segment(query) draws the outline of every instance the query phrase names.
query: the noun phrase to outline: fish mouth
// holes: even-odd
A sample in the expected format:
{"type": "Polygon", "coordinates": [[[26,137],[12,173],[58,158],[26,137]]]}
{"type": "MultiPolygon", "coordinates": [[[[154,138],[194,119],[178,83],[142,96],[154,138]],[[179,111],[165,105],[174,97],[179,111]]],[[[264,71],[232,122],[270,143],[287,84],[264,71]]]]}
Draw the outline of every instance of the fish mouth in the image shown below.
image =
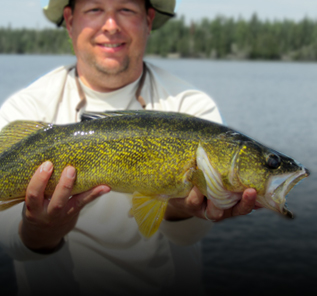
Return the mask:
{"type": "Polygon", "coordinates": [[[289,211],[286,205],[286,196],[291,190],[296,185],[303,179],[309,176],[310,172],[305,168],[302,167],[300,170],[292,173],[287,173],[282,175],[274,176],[269,179],[267,188],[266,193],[264,198],[260,198],[259,201],[260,205],[278,212],[285,216],[289,218],[294,218],[293,212],[289,211]]]}

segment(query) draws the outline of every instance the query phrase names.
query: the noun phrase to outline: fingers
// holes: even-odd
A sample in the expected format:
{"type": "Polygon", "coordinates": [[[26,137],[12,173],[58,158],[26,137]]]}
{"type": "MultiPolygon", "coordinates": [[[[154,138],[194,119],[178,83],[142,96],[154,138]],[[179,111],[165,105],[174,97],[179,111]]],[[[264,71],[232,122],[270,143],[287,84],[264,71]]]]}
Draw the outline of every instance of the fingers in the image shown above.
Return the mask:
{"type": "Polygon", "coordinates": [[[242,198],[238,204],[231,208],[227,210],[222,210],[213,205],[212,201],[208,200],[207,201],[207,206],[204,213],[204,218],[208,220],[212,220],[213,222],[217,222],[222,220],[228,218],[236,216],[249,214],[255,207],[256,199],[256,194],[257,196],[256,190],[252,188],[248,188],[244,192],[243,191],[242,198]]]}
{"type": "Polygon", "coordinates": [[[188,196],[185,200],[188,207],[192,209],[194,211],[200,210],[201,208],[202,203],[204,203],[205,198],[203,194],[200,192],[196,186],[194,186],[192,190],[190,192],[188,196]]]}
{"type": "Polygon", "coordinates": [[[103,185],[99,186],[88,191],[80,194],[75,195],[71,197],[71,194],[76,176],[76,171],[74,167],[69,166],[64,169],[61,176],[60,180],[56,188],[49,204],[47,212],[52,217],[57,217],[64,214],[72,214],[77,213],[85,206],[96,198],[103,194],[110,192],[110,187],[103,185]]]}
{"type": "Polygon", "coordinates": [[[31,212],[38,212],[42,210],[44,198],[44,192],[48,181],[53,171],[53,167],[52,162],[48,161],[44,163],[36,170],[36,171],[31,180],[27,188],[26,194],[26,198],[25,203],[28,211],[31,212]]]}
{"type": "Polygon", "coordinates": [[[67,215],[71,214],[79,212],[79,211],[89,203],[96,199],[98,197],[109,192],[111,189],[110,187],[103,185],[101,185],[81,194],[75,195],[68,201],[68,204],[66,208],[67,215]]]}
{"type": "Polygon", "coordinates": [[[26,206],[28,212],[33,214],[42,212],[44,210],[50,218],[55,218],[67,213],[72,209],[72,212],[77,212],[90,202],[99,196],[110,191],[110,187],[102,185],[83,193],[74,196],[70,199],[76,176],[76,171],[74,167],[69,166],[64,169],[58,184],[55,189],[50,201],[46,201],[47,210],[45,210],[44,199],[44,192],[50,177],[53,171],[53,166],[51,162],[47,161],[38,168],[31,180],[28,187],[26,195],[26,206]]]}
{"type": "Polygon", "coordinates": [[[51,217],[59,216],[63,211],[64,213],[64,209],[70,198],[76,176],[76,171],[74,167],[68,166],[63,171],[60,179],[58,184],[55,189],[54,193],[48,205],[47,212],[51,217]]]}
{"type": "Polygon", "coordinates": [[[193,216],[202,216],[203,212],[201,211],[202,205],[205,201],[204,202],[204,197],[195,186],[186,198],[172,198],[170,199],[164,216],[165,220],[174,221],[181,220],[189,218],[193,216]]]}
{"type": "Polygon", "coordinates": [[[243,193],[241,201],[232,209],[232,216],[244,215],[248,214],[254,209],[256,200],[256,194],[257,196],[256,190],[252,188],[247,188],[243,193]]]}
{"type": "Polygon", "coordinates": [[[255,208],[256,198],[257,193],[255,189],[250,188],[245,190],[242,194],[241,201],[231,208],[225,210],[217,208],[212,201],[203,196],[195,186],[186,198],[180,198],[170,199],[165,215],[165,220],[179,220],[188,218],[194,216],[207,220],[211,221],[216,222],[232,217],[240,215],[244,215],[248,214],[255,208]]]}
{"type": "Polygon", "coordinates": [[[222,219],[224,214],[224,210],[222,210],[218,208],[213,204],[211,200],[207,200],[207,204],[205,209],[204,212],[204,217],[206,220],[210,220],[214,222],[216,222],[222,219]]]}

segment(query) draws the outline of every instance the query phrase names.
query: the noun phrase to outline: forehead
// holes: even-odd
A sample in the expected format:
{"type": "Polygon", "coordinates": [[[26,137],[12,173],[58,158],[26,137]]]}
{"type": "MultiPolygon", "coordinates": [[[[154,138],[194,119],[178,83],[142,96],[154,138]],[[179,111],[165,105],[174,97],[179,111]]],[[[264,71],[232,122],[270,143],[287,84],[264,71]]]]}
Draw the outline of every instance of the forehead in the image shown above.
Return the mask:
{"type": "Polygon", "coordinates": [[[101,4],[134,4],[138,5],[143,4],[141,5],[145,4],[146,0],[72,0],[76,3],[81,3],[86,4],[84,3],[101,4]]]}

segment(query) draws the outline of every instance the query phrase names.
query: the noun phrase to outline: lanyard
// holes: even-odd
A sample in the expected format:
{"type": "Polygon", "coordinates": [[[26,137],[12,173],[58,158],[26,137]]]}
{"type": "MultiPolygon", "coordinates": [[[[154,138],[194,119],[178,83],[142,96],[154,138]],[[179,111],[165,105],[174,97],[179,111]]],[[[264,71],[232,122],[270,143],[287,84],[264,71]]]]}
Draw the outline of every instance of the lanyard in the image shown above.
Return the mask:
{"type": "MultiPolygon", "coordinates": [[[[146,65],[144,61],[143,64],[143,72],[139,82],[138,85],[137,89],[135,93],[135,97],[138,102],[139,102],[143,109],[145,109],[146,105],[146,103],[142,96],[140,95],[143,87],[146,75],[146,73],[148,70],[146,65]]],[[[76,111],[77,113],[86,105],[87,101],[86,96],[80,84],[78,75],[77,68],[75,68],[75,79],[77,87],[80,100],[76,107],[76,111]]]]}

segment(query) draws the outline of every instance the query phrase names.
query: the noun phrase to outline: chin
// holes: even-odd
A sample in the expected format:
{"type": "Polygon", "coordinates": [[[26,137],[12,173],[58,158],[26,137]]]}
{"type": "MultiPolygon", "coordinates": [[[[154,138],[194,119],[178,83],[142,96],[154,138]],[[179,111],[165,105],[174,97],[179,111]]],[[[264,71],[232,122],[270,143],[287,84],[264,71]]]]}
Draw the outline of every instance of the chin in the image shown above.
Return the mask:
{"type": "Polygon", "coordinates": [[[109,61],[101,63],[96,63],[96,65],[95,66],[98,71],[103,73],[106,74],[110,74],[112,75],[121,73],[127,70],[129,66],[129,62],[130,61],[126,60],[123,62],[121,62],[112,60],[110,61],[109,61]]]}

